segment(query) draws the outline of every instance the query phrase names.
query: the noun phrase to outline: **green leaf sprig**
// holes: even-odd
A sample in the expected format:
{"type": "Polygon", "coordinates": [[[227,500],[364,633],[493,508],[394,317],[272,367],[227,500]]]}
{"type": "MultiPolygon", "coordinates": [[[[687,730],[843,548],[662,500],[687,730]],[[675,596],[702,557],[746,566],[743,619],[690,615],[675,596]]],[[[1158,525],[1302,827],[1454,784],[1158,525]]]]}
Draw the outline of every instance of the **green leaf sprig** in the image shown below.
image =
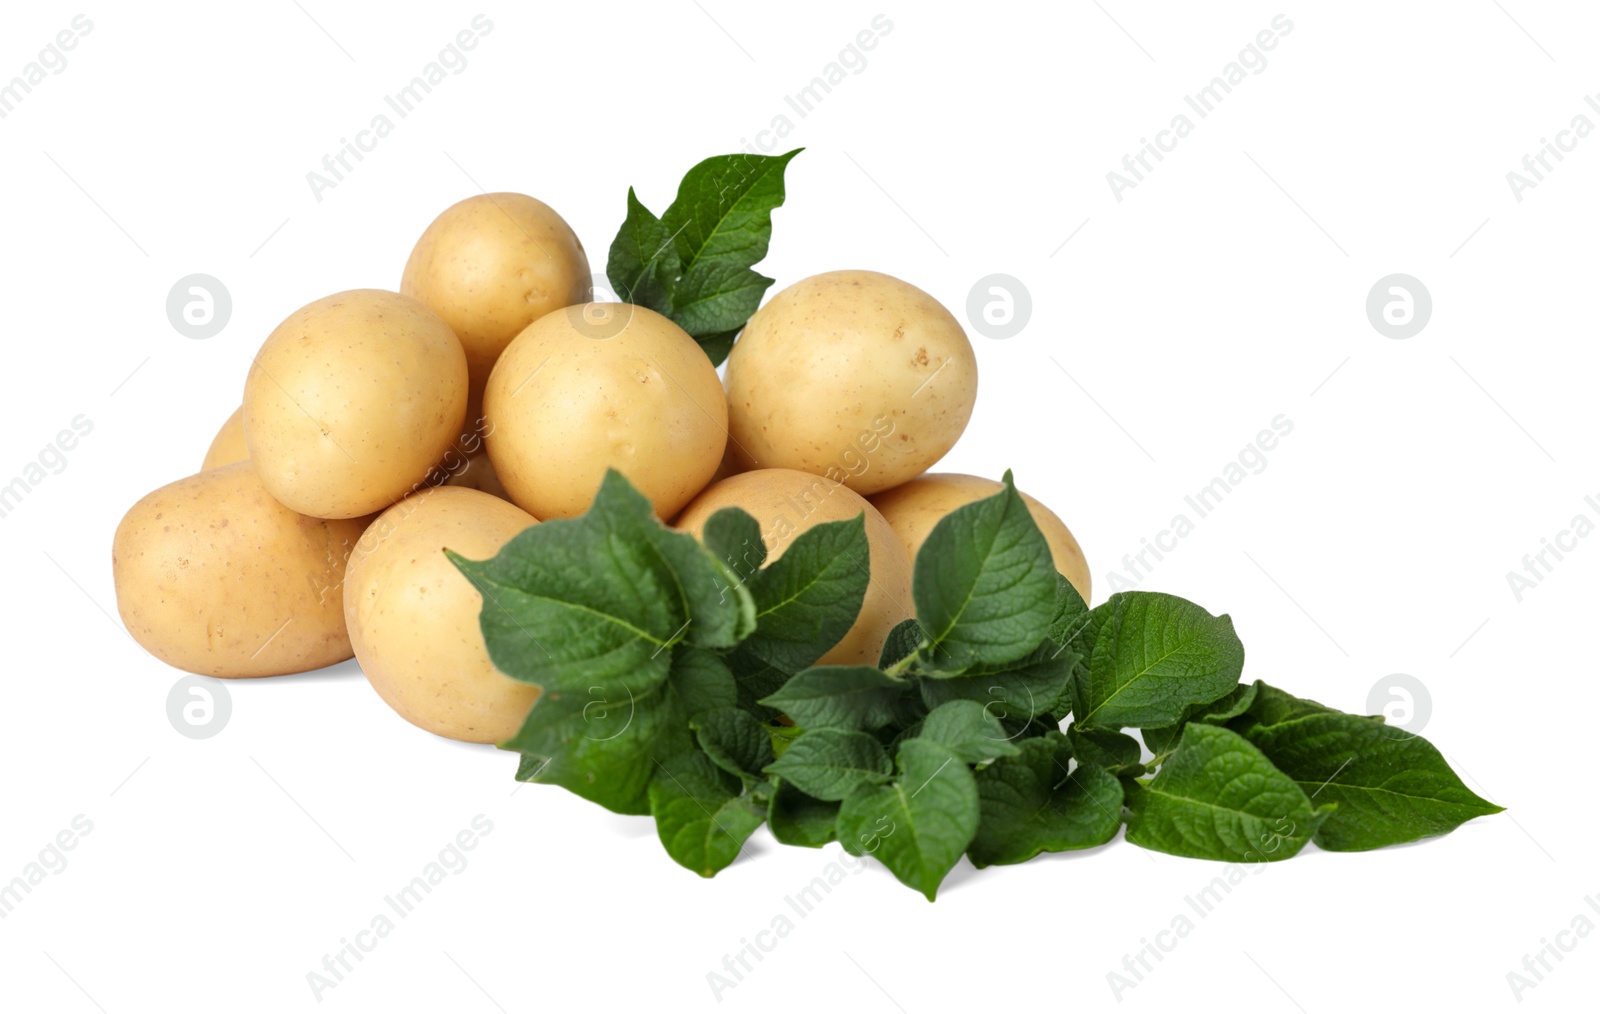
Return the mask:
{"type": "Polygon", "coordinates": [[[652,309],[672,319],[699,343],[715,365],[726,359],[736,335],[759,306],[773,280],[752,269],[767,253],[772,229],[771,214],[785,199],[784,170],[801,148],[776,157],[743,153],[708,158],[691,168],[682,180],[675,200],[658,219],[629,189],[625,219],[608,253],[607,277],[622,300],[652,309]]]}
{"type": "MultiPolygon", "coordinates": [[[[763,822],[781,844],[817,848],[835,841],[852,854],[872,856],[929,900],[964,854],[976,867],[1020,863],[1039,854],[1104,846],[1125,826],[1130,843],[1174,855],[1240,863],[1287,860],[1311,842],[1328,851],[1360,851],[1437,835],[1501,809],[1468,789],[1429,742],[1374,717],[1343,713],[1261,682],[1240,683],[1246,656],[1231,620],[1171,595],[1131,590],[1091,609],[1053,566],[1048,548],[1007,473],[1001,492],[951,512],[936,525],[914,561],[912,616],[889,634],[878,666],[815,664],[854,624],[868,586],[868,547],[862,518],[816,525],[769,564],[755,519],[733,507],[710,518],[702,542],[657,522],[646,499],[611,471],[587,515],[530,527],[486,562],[450,557],[484,597],[480,623],[491,660],[506,675],[544,688],[520,732],[500,746],[520,754],[519,780],[557,784],[619,813],[653,815],[662,844],[674,861],[706,877],[732,864],[763,822]]],[[[689,233],[697,249],[713,245],[706,230],[689,233]]],[[[635,274],[639,287],[660,283],[666,276],[635,274]]]]}

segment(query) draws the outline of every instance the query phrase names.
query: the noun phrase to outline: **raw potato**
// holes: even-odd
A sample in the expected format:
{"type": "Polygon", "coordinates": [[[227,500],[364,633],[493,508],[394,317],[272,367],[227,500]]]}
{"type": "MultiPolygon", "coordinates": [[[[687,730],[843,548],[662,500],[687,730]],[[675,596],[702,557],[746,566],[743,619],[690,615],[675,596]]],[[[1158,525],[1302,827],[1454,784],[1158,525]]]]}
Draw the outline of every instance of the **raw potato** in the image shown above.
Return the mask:
{"type": "Polygon", "coordinates": [[[353,290],[320,299],[295,312],[272,332],[256,357],[246,380],[243,414],[249,454],[269,492],[290,508],[319,518],[363,517],[393,504],[420,485],[463,430],[467,400],[467,366],[460,342],[443,319],[413,298],[380,290],[353,290]]]}
{"type": "Polygon", "coordinates": [[[461,487],[484,492],[504,500],[510,500],[509,495],[500,481],[487,454],[481,453],[464,459],[454,459],[456,467],[451,470],[443,485],[451,487],[461,487]]]}
{"type": "Polygon", "coordinates": [[[538,687],[511,680],[491,664],[478,623],[482,597],[442,552],[446,547],[472,559],[490,559],[508,540],[537,521],[513,504],[472,488],[438,487],[407,498],[374,521],[350,557],[342,606],[356,657],[378,695],[410,723],[444,737],[476,743],[500,742],[516,733],[540,692],[538,687]]]}
{"type": "Polygon", "coordinates": [[[932,297],[908,283],[876,272],[852,270],[821,274],[800,281],[777,294],[749,320],[728,358],[726,373],[731,441],[747,467],[793,468],[833,478],[866,495],[896,486],[924,472],[950,450],[965,429],[977,396],[977,366],[972,347],[956,318],[932,297]]]}
{"type": "MultiPolygon", "coordinates": [[[[870,502],[877,508],[900,539],[914,564],[917,552],[938,521],[952,511],[971,502],[993,496],[1003,488],[1002,482],[958,473],[936,473],[925,475],[870,498],[870,502]]],[[[1027,494],[1018,491],[1049,546],[1056,570],[1065,576],[1086,602],[1090,602],[1091,578],[1085,557],[1076,539],[1063,521],[1045,505],[1027,494]]]]}
{"type": "Polygon", "coordinates": [[[216,677],[259,677],[314,670],[352,657],[340,592],[348,556],[370,519],[324,520],[297,514],[269,495],[249,462],[237,462],[164,486],[135,503],[119,525],[113,543],[113,573],[119,612],[130,634],[150,653],[179,669],[216,677]]]}
{"type": "Polygon", "coordinates": [[[588,509],[608,467],[618,469],[653,504],[658,517],[669,518],[707,485],[722,459],[727,439],[727,407],[716,371],[697,343],[669,319],[647,308],[615,303],[591,303],[548,314],[528,327],[505,351],[490,377],[484,399],[488,450],[496,473],[515,503],[543,520],[576,517],[588,509]]]}
{"type": "Polygon", "coordinates": [[[243,411],[242,406],[229,416],[214,438],[206,454],[201,467],[201,471],[206,471],[239,461],[246,460],[248,455],[243,426],[243,411]]]}
{"type": "Polygon", "coordinates": [[[742,508],[759,521],[769,563],[782,555],[800,532],[820,523],[849,519],[864,514],[869,551],[869,586],[857,621],[841,640],[823,656],[817,664],[877,664],[883,643],[893,626],[911,616],[911,565],[896,533],[869,502],[843,485],[805,472],[787,469],[758,469],[730,477],[703,491],[676,520],[674,526],[700,537],[705,523],[716,511],[729,506],[742,508]]]}
{"type": "Polygon", "coordinates": [[[555,210],[532,197],[514,193],[494,193],[467,198],[445,210],[426,229],[413,250],[403,272],[400,291],[423,302],[445,319],[461,340],[468,360],[473,418],[489,374],[501,353],[524,328],[549,312],[590,299],[591,275],[586,253],[574,232],[555,210]]]}

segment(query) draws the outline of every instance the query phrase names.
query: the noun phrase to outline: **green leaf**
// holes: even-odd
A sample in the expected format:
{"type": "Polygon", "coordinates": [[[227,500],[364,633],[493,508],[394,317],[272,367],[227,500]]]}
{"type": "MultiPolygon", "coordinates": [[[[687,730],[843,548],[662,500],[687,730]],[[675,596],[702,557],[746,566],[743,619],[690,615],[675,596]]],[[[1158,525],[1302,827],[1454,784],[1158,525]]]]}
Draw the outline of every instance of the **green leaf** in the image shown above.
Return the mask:
{"type": "Polygon", "coordinates": [[[1058,572],[1056,576],[1056,598],[1052,616],[1046,636],[1052,644],[1073,654],[1085,666],[1092,655],[1098,629],[1097,611],[1090,608],[1069,580],[1058,572]]]}
{"type": "Polygon", "coordinates": [[[1100,728],[1084,729],[1074,725],[1068,728],[1068,735],[1074,755],[1081,761],[1091,763],[1118,774],[1129,773],[1137,775],[1143,773],[1141,761],[1142,752],[1138,741],[1122,732],[1100,728]]]}
{"type": "Polygon", "coordinates": [[[761,533],[759,521],[739,507],[727,507],[716,511],[707,521],[702,531],[702,542],[734,575],[742,583],[751,581],[766,561],[766,549],[761,533]]]}
{"type": "Polygon", "coordinates": [[[946,746],[921,738],[903,741],[897,754],[899,777],[890,785],[860,787],[843,802],[837,822],[839,839],[848,852],[876,856],[902,882],[934,900],[940,883],[971,843],[980,823],[977,787],[971,770],[946,746]]]}
{"type": "Polygon", "coordinates": [[[895,773],[890,758],[878,741],[866,733],[840,729],[816,729],[807,732],[791,742],[781,758],[766,767],[767,773],[778,776],[804,793],[825,801],[843,800],[860,786],[887,782],[895,773]]]}
{"type": "MultiPolygon", "coordinates": [[[[1274,725],[1310,715],[1341,712],[1314,701],[1297,697],[1257,679],[1254,684],[1255,691],[1249,704],[1244,712],[1230,720],[1229,727],[1240,732],[1246,732],[1257,724],[1274,725]]],[[[1369,716],[1367,720],[1382,723],[1383,716],[1369,716]]]]}
{"type": "Polygon", "coordinates": [[[1087,673],[1074,684],[1074,718],[1083,727],[1157,727],[1178,722],[1188,707],[1217,700],[1236,688],[1244,661],[1244,651],[1228,616],[1214,617],[1199,606],[1175,596],[1148,592],[1122,592],[1095,611],[1102,614],[1087,673]]]}
{"type": "Polygon", "coordinates": [[[1017,754],[1018,750],[999,720],[985,706],[971,700],[954,700],[933,709],[922,722],[917,738],[942,744],[965,763],[975,764],[998,757],[1017,754]]]}
{"type": "Polygon", "coordinates": [[[733,706],[706,712],[691,720],[690,725],[695,730],[697,742],[708,757],[722,769],[740,778],[753,777],[774,760],[771,740],[763,724],[747,712],[733,706]]]}
{"type": "Polygon", "coordinates": [[[877,729],[890,723],[897,717],[896,703],[912,689],[907,682],[889,677],[876,668],[861,666],[817,666],[798,673],[775,693],[762,699],[760,703],[781,712],[802,728],[877,729]]]}
{"type": "Polygon", "coordinates": [[[675,649],[668,677],[683,704],[684,710],[691,719],[703,713],[737,706],[737,694],[732,674],[720,658],[711,652],[681,644],[675,649]]]}
{"type": "Polygon", "coordinates": [[[638,200],[634,190],[630,187],[627,199],[627,216],[609,250],[607,276],[621,300],[670,316],[672,308],[669,290],[680,270],[677,248],[664,224],[638,200]]]}
{"type": "Polygon", "coordinates": [[[649,813],[648,788],[658,761],[678,753],[691,746],[682,703],[670,684],[638,693],[620,684],[609,689],[596,685],[576,693],[546,691],[532,708],[520,732],[500,746],[523,754],[517,777],[521,781],[555,784],[620,814],[649,813]]]}
{"type": "Polygon", "coordinates": [[[1223,727],[1196,723],[1186,726],[1177,749],[1148,784],[1130,781],[1128,840],[1143,847],[1175,855],[1232,862],[1266,862],[1290,858],[1305,846],[1332,808],[1315,809],[1300,785],[1278,770],[1262,752],[1239,735],[1223,727]]]}
{"type": "Polygon", "coordinates": [[[795,725],[788,725],[777,722],[763,723],[771,741],[775,758],[781,758],[787,750],[789,745],[803,734],[805,730],[795,725]]]}
{"type": "Polygon", "coordinates": [[[1241,684],[1228,694],[1216,701],[1201,705],[1193,705],[1185,709],[1184,714],[1178,723],[1160,727],[1146,728],[1141,730],[1145,745],[1155,754],[1166,753],[1175,747],[1181,736],[1183,725],[1189,722],[1202,722],[1206,724],[1221,725],[1247,712],[1254,702],[1258,688],[1262,684],[1258,683],[1241,684]]]}
{"type": "Polygon", "coordinates": [[[888,634],[880,653],[879,668],[886,669],[912,655],[923,645],[924,635],[920,624],[914,617],[899,622],[888,634]]]}
{"type": "MultiPolygon", "coordinates": [[[[682,178],[676,199],[661,216],[662,227],[673,237],[680,268],[670,290],[672,310],[669,316],[705,347],[725,344],[727,334],[739,330],[757,309],[772,280],[751,269],[767,254],[772,227],[771,212],[785,201],[784,169],[800,148],[777,157],[743,153],[714,157],[697,164],[682,178]]],[[[722,351],[713,346],[707,354],[722,351]]]]}
{"type": "Polygon", "coordinates": [[[837,643],[854,626],[869,584],[868,547],[863,514],[852,519],[815,525],[795,538],[783,555],[753,577],[749,583],[757,622],[755,633],[738,646],[737,654],[789,675],[810,666],[837,643]]]}
{"type": "Polygon", "coordinates": [[[917,554],[913,575],[913,599],[937,669],[961,669],[974,663],[1003,664],[1032,654],[1048,634],[1057,599],[1057,577],[1048,546],[1006,472],[1004,489],[994,496],[962,506],[939,520],[917,554]]]}
{"type": "Polygon", "coordinates": [[[1330,851],[1360,851],[1448,833],[1469,819],[1502,811],[1467,788],[1435,747],[1421,737],[1363,716],[1329,711],[1303,714],[1280,723],[1254,727],[1248,739],[1316,802],[1337,804],[1337,810],[1322,824],[1315,837],[1316,844],[1330,851]]]}
{"type": "Polygon", "coordinates": [[[765,820],[768,802],[763,792],[747,790],[700,751],[686,751],[659,765],[649,787],[650,812],[655,818],[658,835],[668,854],[682,866],[708,878],[735,861],[746,840],[765,820]]]}
{"type": "Polygon", "coordinates": [[[1047,642],[1031,655],[1006,664],[975,666],[958,675],[951,676],[936,672],[925,674],[919,681],[922,696],[931,709],[952,700],[973,700],[985,705],[993,716],[1013,726],[1069,710],[1068,692],[1076,655],[1047,642]]]}
{"type": "Polygon", "coordinates": [[[1081,763],[1068,774],[1073,751],[1066,736],[1056,732],[1020,742],[1018,756],[1000,758],[975,774],[982,818],[968,854],[976,867],[1024,862],[1043,852],[1055,852],[1096,847],[1112,840],[1120,827],[1123,791],[1118,779],[1096,765],[1081,763]]]}
{"type": "Polygon", "coordinates": [[[812,848],[819,848],[836,839],[835,825],[840,807],[840,803],[819,800],[780,780],[779,784],[771,799],[767,821],[774,838],[781,844],[812,848]]]}
{"type": "Polygon", "coordinates": [[[470,561],[446,550],[452,560],[484,597],[480,623],[491,660],[505,675],[555,691],[580,692],[593,685],[639,694],[659,685],[667,678],[674,646],[681,641],[708,648],[728,648],[748,634],[754,622],[753,603],[741,586],[728,591],[725,570],[690,536],[667,529],[653,516],[651,505],[620,473],[609,469],[592,506],[581,518],[551,520],[524,530],[487,561],[470,561]]]}

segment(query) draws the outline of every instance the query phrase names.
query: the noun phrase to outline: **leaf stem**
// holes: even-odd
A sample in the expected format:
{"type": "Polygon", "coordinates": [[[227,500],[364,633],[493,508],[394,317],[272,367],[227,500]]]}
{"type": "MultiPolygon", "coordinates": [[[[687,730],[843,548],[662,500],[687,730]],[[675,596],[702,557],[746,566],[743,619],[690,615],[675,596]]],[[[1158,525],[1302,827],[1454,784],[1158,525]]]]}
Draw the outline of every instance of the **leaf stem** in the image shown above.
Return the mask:
{"type": "Polygon", "coordinates": [[[906,673],[919,658],[919,651],[914,651],[883,670],[886,675],[892,678],[903,678],[906,673]]]}

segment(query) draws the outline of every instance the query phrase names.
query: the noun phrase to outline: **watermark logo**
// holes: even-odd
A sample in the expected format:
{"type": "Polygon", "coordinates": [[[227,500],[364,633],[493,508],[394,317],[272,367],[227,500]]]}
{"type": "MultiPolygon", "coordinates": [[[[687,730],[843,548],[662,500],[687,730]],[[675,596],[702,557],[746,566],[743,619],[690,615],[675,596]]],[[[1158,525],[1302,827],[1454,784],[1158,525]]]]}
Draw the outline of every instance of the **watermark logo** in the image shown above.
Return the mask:
{"type": "Polygon", "coordinates": [[[0,882],[0,920],[10,917],[18,906],[52,875],[59,875],[68,867],[68,858],[65,853],[74,850],[83,838],[94,831],[94,823],[82,814],[78,814],[63,828],[38,851],[36,858],[25,864],[18,875],[5,882],[0,882]]]}
{"type": "Polygon", "coordinates": [[[1408,339],[1420,333],[1430,320],[1432,308],[1431,296],[1425,285],[1415,277],[1400,272],[1380,278],[1369,291],[1366,302],[1367,316],[1374,329],[1386,337],[1397,340],[1408,339]]]}
{"type": "Polygon", "coordinates": [[[1030,291],[1018,278],[1004,274],[992,274],[978,280],[969,292],[966,305],[969,322],[975,331],[990,339],[1001,340],[1012,338],[1021,333],[1030,320],[1032,307],[1030,291]]]}
{"type": "Polygon", "coordinates": [[[209,339],[219,334],[229,323],[232,309],[231,294],[221,281],[207,274],[197,273],[180,278],[169,291],[166,302],[167,316],[173,328],[186,338],[197,340],[209,339]]]}
{"type": "Polygon", "coordinates": [[[85,415],[80,413],[69,422],[70,428],[60,429],[52,441],[44,446],[35,458],[25,463],[17,475],[7,481],[0,475],[0,518],[8,517],[41,484],[51,475],[58,475],[65,471],[69,464],[67,455],[75,449],[81,440],[93,432],[94,422],[85,415]]]}
{"type": "Polygon", "coordinates": [[[1590,513],[1583,511],[1575,513],[1568,526],[1555,533],[1552,537],[1542,537],[1540,550],[1523,554],[1521,572],[1509,569],[1505,579],[1518,605],[1525,600],[1526,593],[1541,585],[1569,555],[1577,550],[1588,537],[1600,528],[1595,518],[1600,518],[1600,495],[1585,497],[1585,506],[1590,513]]]}
{"type": "Polygon", "coordinates": [[[1383,677],[1372,686],[1367,699],[1368,714],[1383,715],[1387,724],[1413,734],[1420,734],[1431,716],[1431,696],[1425,684],[1418,678],[1409,674],[1395,673],[1383,677]]]}
{"type": "Polygon", "coordinates": [[[59,75],[67,69],[69,62],[66,53],[76,49],[81,39],[93,31],[94,23],[81,13],[72,18],[68,28],[63,29],[40,51],[35,59],[27,63],[18,74],[8,80],[0,79],[0,120],[6,119],[39,86],[46,82],[49,76],[59,75]]]}
{"type": "Polygon", "coordinates": [[[166,707],[170,724],[180,734],[188,738],[199,740],[213,737],[225,728],[231,717],[231,695],[224,684],[211,678],[195,675],[188,675],[178,680],[168,693],[166,707]]]}
{"type": "Polygon", "coordinates": [[[605,298],[600,289],[595,287],[593,297],[596,301],[568,306],[565,310],[571,328],[583,337],[593,340],[608,340],[621,334],[631,322],[634,308],[631,303],[600,301],[605,298]]]}
{"type": "Polygon", "coordinates": [[[339,139],[339,147],[333,152],[325,154],[319,168],[307,172],[306,180],[315,202],[322,203],[325,192],[336,188],[352,174],[357,165],[378,148],[381,141],[393,132],[397,123],[412,115],[429,96],[451,77],[462,74],[470,64],[467,53],[477,48],[483,38],[493,32],[494,24],[486,15],[478,14],[416,75],[393,93],[382,96],[384,107],[371,117],[367,126],[339,139]]]}

